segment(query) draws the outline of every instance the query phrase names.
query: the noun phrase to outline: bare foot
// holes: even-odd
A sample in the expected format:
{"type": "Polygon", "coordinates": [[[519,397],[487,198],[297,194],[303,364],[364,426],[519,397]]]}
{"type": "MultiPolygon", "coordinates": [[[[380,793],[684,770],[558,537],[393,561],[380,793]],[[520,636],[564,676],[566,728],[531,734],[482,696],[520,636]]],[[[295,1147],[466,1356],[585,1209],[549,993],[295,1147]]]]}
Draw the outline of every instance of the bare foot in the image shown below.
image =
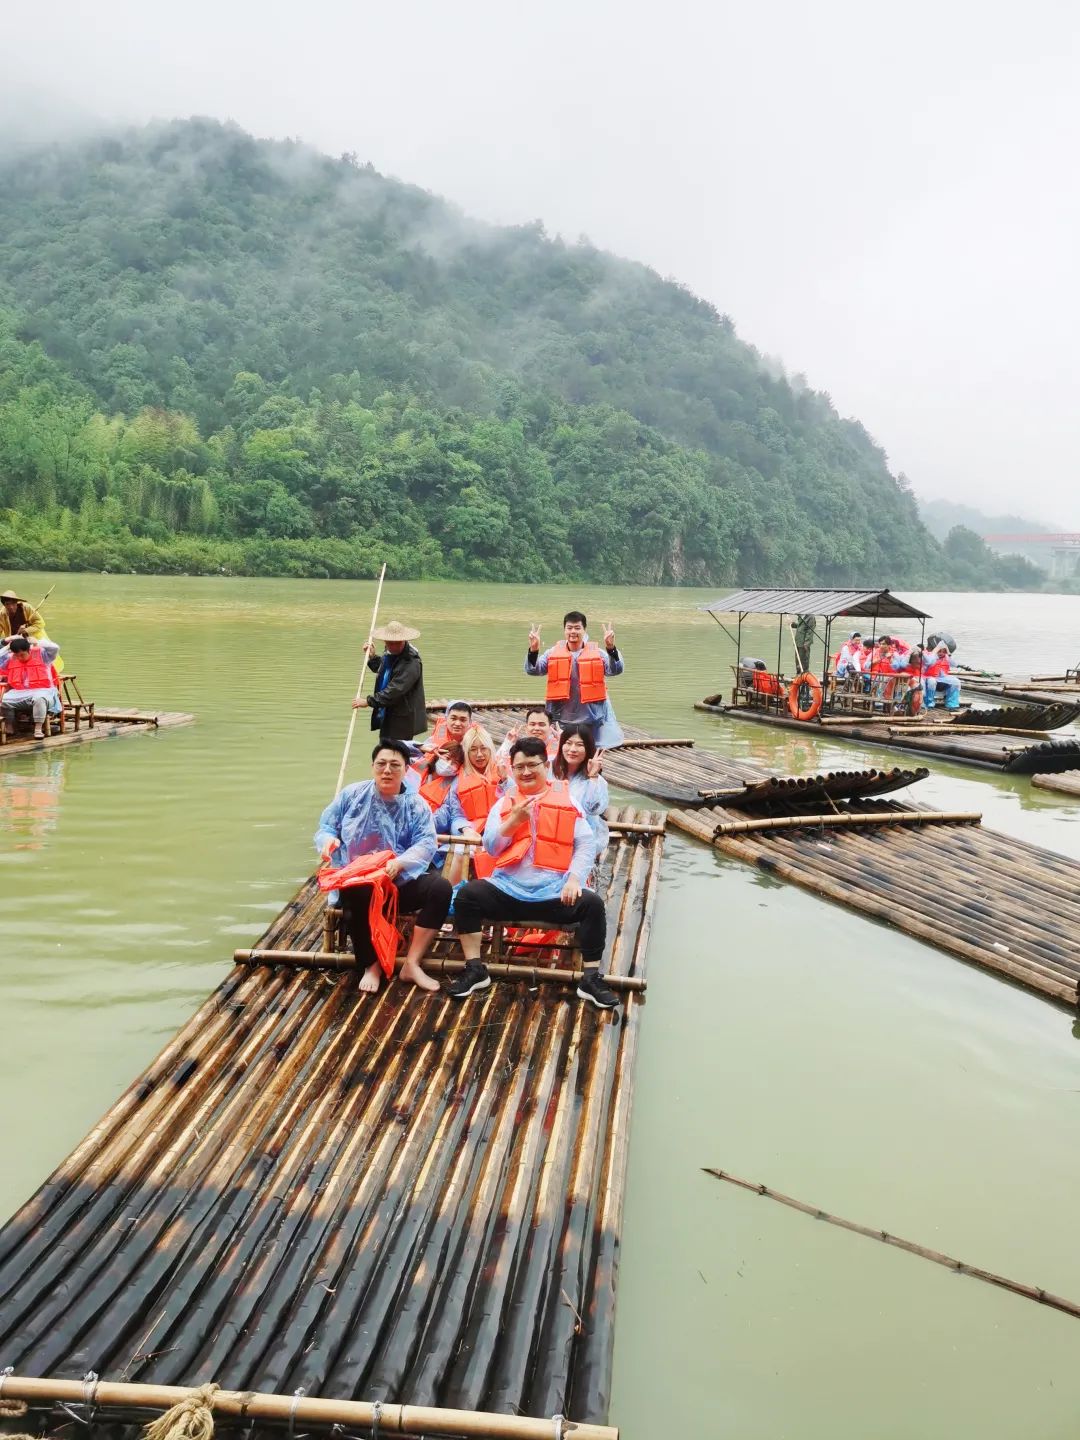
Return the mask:
{"type": "Polygon", "coordinates": [[[360,978],[359,987],[360,991],[366,993],[376,993],[379,989],[381,981],[381,965],[376,961],[364,971],[360,978]]]}
{"type": "Polygon", "coordinates": [[[401,973],[401,978],[414,984],[423,990],[431,992],[439,991],[441,987],[438,982],[426,974],[418,961],[406,959],[402,966],[401,973]]]}

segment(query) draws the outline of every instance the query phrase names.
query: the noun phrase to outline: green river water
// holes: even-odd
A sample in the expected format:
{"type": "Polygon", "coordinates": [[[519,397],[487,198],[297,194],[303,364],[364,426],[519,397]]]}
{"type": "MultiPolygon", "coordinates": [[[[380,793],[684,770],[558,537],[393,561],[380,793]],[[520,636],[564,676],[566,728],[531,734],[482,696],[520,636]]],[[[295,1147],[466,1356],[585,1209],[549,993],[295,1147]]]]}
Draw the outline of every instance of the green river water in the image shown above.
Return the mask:
{"type": "MultiPolygon", "coordinates": [[[[923,945],[670,835],[651,948],[651,983],[639,1054],[623,1244],[612,1420],[629,1440],[672,1435],[811,1440],[1074,1436],[1080,1408],[1077,1321],[715,1182],[700,1171],[714,1165],[1029,1283],[1080,1299],[1073,1201],[1080,1192],[1080,1045],[1070,1015],[923,945]]],[[[103,705],[194,711],[195,726],[0,762],[0,1001],[4,1023],[0,1088],[6,1123],[0,1213],[13,1212],[220,979],[234,947],[251,941],[312,868],[311,831],[333,789],[374,588],[362,583],[3,575],[34,601],[56,580],[48,619],[85,691],[103,705]]],[[[542,619],[547,644],[572,604],[615,623],[628,668],[612,689],[620,718],[791,772],[896,756],[694,713],[692,701],[729,684],[730,645],[692,591],[388,583],[381,613],[419,626],[429,695],[504,697],[540,692],[521,672],[529,620],[542,619]]],[[[963,645],[958,658],[1015,670],[1060,669],[1080,654],[1080,597],[943,595],[916,597],[963,645]]],[[[943,808],[982,809],[985,824],[1080,857],[1080,802],[979,770],[936,764],[918,797],[943,808]]],[[[775,654],[773,627],[746,636],[744,652],[775,654]]],[[[358,730],[351,779],[363,775],[368,733],[358,730]]]]}

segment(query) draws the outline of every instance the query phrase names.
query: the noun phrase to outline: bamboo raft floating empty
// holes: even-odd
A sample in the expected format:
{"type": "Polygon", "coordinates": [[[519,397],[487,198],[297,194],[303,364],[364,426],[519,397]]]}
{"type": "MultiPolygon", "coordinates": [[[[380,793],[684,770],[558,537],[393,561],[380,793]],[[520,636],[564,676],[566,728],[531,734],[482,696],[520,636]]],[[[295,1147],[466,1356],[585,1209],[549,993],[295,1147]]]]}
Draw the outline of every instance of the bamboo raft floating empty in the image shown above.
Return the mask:
{"type": "Polygon", "coordinates": [[[158,712],[133,709],[96,710],[92,722],[84,721],[78,729],[70,728],[40,739],[33,739],[32,731],[5,740],[0,746],[0,762],[28,753],[46,751],[95,740],[126,735],[150,733],[161,729],[193,723],[196,716],[182,712],[158,712]]]}
{"type": "Polygon", "coordinates": [[[1003,676],[993,677],[969,675],[962,671],[958,672],[965,692],[1009,701],[1049,705],[1067,701],[1080,702],[1080,682],[1061,676],[1003,676]]]}
{"type": "MultiPolygon", "coordinates": [[[[943,813],[878,798],[883,794],[921,781],[927,770],[842,772],[816,776],[775,776],[752,763],[690,748],[649,748],[642,732],[628,730],[637,743],[627,756],[620,748],[604,754],[604,772],[611,783],[666,799],[682,794],[668,814],[669,825],[743,862],[902,931],[930,945],[1062,1004],[1077,1005],[1080,976],[1080,863],[985,828],[971,812],[943,813]]],[[[483,716],[496,736],[520,721],[525,701],[492,701],[483,716]]]]}
{"type": "Polygon", "coordinates": [[[939,757],[1016,774],[1051,773],[1080,766],[1080,739],[1072,738],[1057,740],[1033,739],[1025,741],[1010,728],[1008,733],[988,732],[988,727],[969,727],[945,715],[913,725],[898,717],[869,717],[859,719],[830,715],[821,722],[799,721],[788,715],[747,706],[732,707],[725,703],[696,702],[695,710],[799,732],[805,737],[847,740],[939,757]]]}
{"type": "MultiPolygon", "coordinates": [[[[192,1385],[212,1379],[229,1390],[269,1392],[252,1416],[366,1426],[381,1401],[386,1424],[430,1434],[606,1439],[622,1208],[645,963],[662,852],[663,814],[620,810],[598,880],[610,920],[605,969],[624,983],[620,1013],[598,1014],[534,952],[522,978],[503,979],[463,1004],[393,983],[373,998],[357,991],[355,968],[321,963],[326,902],[310,880],[257,941],[264,963],[237,962],[212,996],[0,1234],[0,1363],[45,1388],[9,1390],[49,1410],[59,1397],[47,1387],[96,1372],[98,1405],[111,1387],[192,1385]],[[266,952],[302,952],[310,963],[271,962],[266,952]]],[[[442,937],[431,969],[458,952],[456,941],[442,937]]]]}
{"type": "Polygon", "coordinates": [[[1080,769],[1074,769],[1060,772],[1055,774],[1037,774],[1032,776],[1032,784],[1036,787],[1057,792],[1076,796],[1080,795],[1080,769]]]}

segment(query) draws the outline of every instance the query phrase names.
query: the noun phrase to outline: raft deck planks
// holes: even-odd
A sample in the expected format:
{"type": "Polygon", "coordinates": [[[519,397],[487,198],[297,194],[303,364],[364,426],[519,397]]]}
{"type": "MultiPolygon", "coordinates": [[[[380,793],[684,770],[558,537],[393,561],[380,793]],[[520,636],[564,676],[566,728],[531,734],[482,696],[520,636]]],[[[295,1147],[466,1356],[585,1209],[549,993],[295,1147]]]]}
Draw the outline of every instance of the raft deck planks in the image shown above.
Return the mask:
{"type": "MultiPolygon", "coordinates": [[[[358,993],[354,971],[240,965],[0,1235],[0,1354],[20,1375],[117,1379],[165,1384],[217,1381],[227,1387],[390,1401],[606,1420],[634,1062],[643,998],[628,993],[617,1017],[593,1011],[563,985],[504,981],[462,1004],[395,984],[371,998],[358,993]]],[[[609,914],[608,965],[614,974],[643,976],[663,841],[656,833],[620,835],[610,847],[599,878],[609,914]]],[[[258,948],[320,949],[325,902],[310,880],[260,938],[258,948]]],[[[656,826],[664,817],[630,812],[624,818],[656,826]]]]}
{"type": "Polygon", "coordinates": [[[151,733],[156,730],[194,723],[195,715],[182,712],[158,712],[135,709],[99,710],[95,712],[95,722],[92,726],[84,720],[79,730],[68,727],[64,733],[55,733],[47,738],[35,739],[31,736],[9,739],[0,748],[0,761],[25,754],[51,750],[94,740],[126,735],[151,733]]]}
{"type": "MultiPolygon", "coordinates": [[[[818,829],[717,835],[715,826],[743,819],[741,812],[715,807],[706,810],[669,811],[669,823],[729,856],[836,901],[1061,1003],[1076,1005],[1080,973],[1080,864],[980,826],[960,823],[839,830],[818,829]]],[[[864,807],[868,813],[878,813],[890,805],[885,802],[864,807]]]]}
{"type": "Polygon", "coordinates": [[[1031,774],[1036,771],[1050,773],[1057,769],[1075,768],[1080,761],[1080,741],[1074,740],[1024,742],[1022,738],[1013,735],[965,734],[963,726],[940,721],[942,734],[906,733],[904,723],[899,721],[893,734],[885,723],[841,723],[833,716],[826,726],[749,708],[696,702],[696,710],[801,733],[805,737],[846,740],[948,759],[1011,773],[1031,774]]]}

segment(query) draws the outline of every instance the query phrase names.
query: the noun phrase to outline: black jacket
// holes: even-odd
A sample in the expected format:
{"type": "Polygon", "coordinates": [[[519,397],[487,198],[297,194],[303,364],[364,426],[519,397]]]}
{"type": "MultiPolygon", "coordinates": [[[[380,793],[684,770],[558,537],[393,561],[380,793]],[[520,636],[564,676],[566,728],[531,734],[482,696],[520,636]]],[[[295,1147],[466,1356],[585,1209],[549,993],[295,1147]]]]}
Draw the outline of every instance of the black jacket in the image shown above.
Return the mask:
{"type": "MultiPolygon", "coordinates": [[[[421,656],[410,643],[395,657],[391,657],[390,678],[385,688],[370,698],[372,705],[371,728],[385,738],[408,740],[428,729],[421,656]]],[[[384,658],[371,655],[368,660],[368,668],[377,673],[384,658]]]]}

